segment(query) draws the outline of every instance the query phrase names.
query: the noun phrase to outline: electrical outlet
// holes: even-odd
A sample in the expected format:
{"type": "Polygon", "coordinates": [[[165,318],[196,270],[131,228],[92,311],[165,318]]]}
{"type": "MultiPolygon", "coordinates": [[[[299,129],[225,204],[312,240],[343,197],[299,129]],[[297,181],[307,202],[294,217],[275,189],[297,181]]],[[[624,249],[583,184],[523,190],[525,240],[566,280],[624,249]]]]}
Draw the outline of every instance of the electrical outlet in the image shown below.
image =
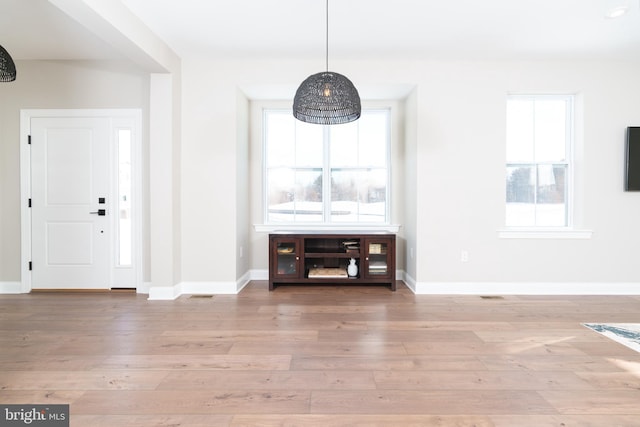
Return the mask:
{"type": "Polygon", "coordinates": [[[460,261],[464,263],[470,262],[469,261],[469,254],[467,250],[462,250],[461,252],[460,261]]]}

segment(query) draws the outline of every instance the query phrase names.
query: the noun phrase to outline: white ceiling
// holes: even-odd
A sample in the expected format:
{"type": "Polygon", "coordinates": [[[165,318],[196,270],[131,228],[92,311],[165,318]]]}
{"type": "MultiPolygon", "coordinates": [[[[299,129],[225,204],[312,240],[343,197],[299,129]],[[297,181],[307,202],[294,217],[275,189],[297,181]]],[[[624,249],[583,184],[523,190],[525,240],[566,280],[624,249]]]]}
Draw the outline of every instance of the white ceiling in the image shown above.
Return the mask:
{"type": "Polygon", "coordinates": [[[115,50],[74,21],[47,0],[0,0],[0,43],[10,54],[16,60],[37,60],[109,59],[121,57],[115,50]]]}
{"type": "MultiPolygon", "coordinates": [[[[329,6],[330,60],[344,58],[512,59],[551,59],[640,60],[640,0],[336,0],[331,0],[329,6]],[[631,11],[619,19],[605,19],[605,8],[612,1],[630,1],[631,11]]],[[[324,59],[325,39],[325,0],[120,0],[181,57],[284,58],[324,59]]],[[[118,58],[118,52],[67,16],[46,0],[0,0],[0,42],[15,59],[85,59],[118,58]]]]}

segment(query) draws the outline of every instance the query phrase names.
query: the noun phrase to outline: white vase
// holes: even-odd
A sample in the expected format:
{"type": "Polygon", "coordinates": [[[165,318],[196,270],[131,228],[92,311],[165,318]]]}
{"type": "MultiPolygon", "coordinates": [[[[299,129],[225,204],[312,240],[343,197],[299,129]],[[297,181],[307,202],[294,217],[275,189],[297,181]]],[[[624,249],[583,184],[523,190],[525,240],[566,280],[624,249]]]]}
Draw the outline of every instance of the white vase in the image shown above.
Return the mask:
{"type": "Polygon", "coordinates": [[[347,270],[348,276],[352,277],[356,277],[358,273],[358,267],[356,264],[356,260],[353,258],[350,259],[350,263],[347,267],[347,270]]]}

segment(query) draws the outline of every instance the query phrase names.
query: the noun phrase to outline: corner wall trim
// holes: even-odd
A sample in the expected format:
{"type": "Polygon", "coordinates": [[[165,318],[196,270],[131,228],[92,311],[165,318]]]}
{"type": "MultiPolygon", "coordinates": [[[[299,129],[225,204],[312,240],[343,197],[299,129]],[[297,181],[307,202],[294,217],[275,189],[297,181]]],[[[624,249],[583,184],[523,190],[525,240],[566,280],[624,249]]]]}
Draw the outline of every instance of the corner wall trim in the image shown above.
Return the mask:
{"type": "Polygon", "coordinates": [[[18,282],[0,282],[0,294],[19,294],[28,293],[28,291],[23,289],[22,283],[18,282]]]}
{"type": "Polygon", "coordinates": [[[181,287],[179,284],[172,286],[150,286],[148,292],[148,300],[174,300],[178,298],[181,294],[181,287]]]}
{"type": "Polygon", "coordinates": [[[149,282],[143,282],[136,290],[137,293],[140,294],[148,294],[150,293],[151,283],[149,282]]]}
{"type": "Polygon", "coordinates": [[[248,272],[235,282],[184,282],[171,286],[149,286],[149,295],[148,300],[174,300],[184,295],[234,295],[239,293],[250,281],[250,273],[248,272]]]}

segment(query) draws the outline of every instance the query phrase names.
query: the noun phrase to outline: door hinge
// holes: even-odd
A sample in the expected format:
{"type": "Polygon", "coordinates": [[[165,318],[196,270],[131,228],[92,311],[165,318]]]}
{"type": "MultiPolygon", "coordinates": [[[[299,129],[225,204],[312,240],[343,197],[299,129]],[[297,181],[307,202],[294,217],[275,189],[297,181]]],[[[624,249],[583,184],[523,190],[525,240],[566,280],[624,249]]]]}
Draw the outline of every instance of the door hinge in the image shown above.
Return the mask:
{"type": "Polygon", "coordinates": [[[28,200],[28,207],[31,208],[32,206],[32,200],[30,197],[28,200]]]}
{"type": "Polygon", "coordinates": [[[32,261],[29,261],[29,265],[28,268],[29,266],[29,271],[32,271],[33,265],[32,266],[32,261]]]}
{"type": "Polygon", "coordinates": [[[31,135],[28,135],[28,143],[30,146],[32,142],[31,141],[31,135]]]}

